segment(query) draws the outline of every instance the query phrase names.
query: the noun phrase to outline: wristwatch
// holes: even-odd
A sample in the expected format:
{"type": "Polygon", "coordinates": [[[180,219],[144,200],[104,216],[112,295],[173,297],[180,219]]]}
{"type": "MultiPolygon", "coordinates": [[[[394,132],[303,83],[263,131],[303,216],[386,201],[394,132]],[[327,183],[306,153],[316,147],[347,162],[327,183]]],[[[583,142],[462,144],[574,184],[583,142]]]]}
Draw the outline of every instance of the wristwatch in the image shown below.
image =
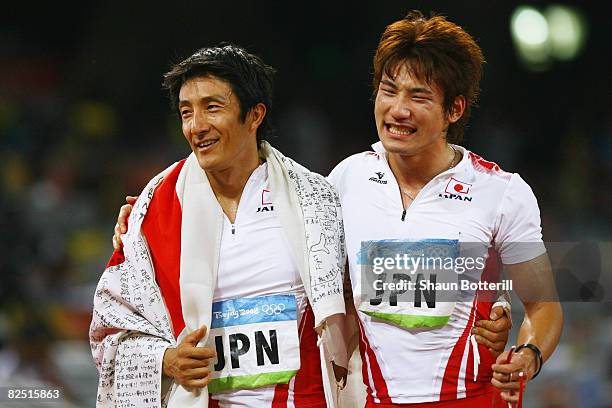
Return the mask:
{"type": "Polygon", "coordinates": [[[542,354],[540,350],[536,345],[530,343],[527,343],[520,345],[515,349],[515,353],[521,350],[522,349],[527,348],[534,352],[536,356],[536,359],[538,363],[536,372],[534,374],[531,379],[534,379],[540,372],[542,368],[543,362],[542,354]]]}

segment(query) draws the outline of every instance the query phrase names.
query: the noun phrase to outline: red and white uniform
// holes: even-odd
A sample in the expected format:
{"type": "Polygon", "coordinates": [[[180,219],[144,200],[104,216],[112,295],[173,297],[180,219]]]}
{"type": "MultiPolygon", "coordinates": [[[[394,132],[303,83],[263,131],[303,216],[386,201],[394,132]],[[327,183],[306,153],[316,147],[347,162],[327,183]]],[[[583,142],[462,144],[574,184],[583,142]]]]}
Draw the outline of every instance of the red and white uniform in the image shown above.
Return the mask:
{"type": "MultiPolygon", "coordinates": [[[[242,194],[234,225],[225,217],[221,243],[217,286],[214,293],[214,301],[279,294],[292,294],[296,296],[297,310],[297,322],[301,365],[297,373],[288,384],[222,392],[210,396],[209,407],[261,407],[280,408],[305,407],[322,408],[326,407],[321,371],[320,354],[317,345],[317,335],[314,329],[314,317],[306,296],[297,267],[292,257],[287,237],[275,213],[268,186],[267,166],[264,162],[251,175],[242,194]]],[[[155,203],[151,206],[143,223],[142,229],[152,253],[156,270],[162,270],[165,265],[176,265],[172,270],[166,266],[164,274],[158,273],[156,277],[172,320],[174,332],[179,334],[185,326],[182,316],[178,283],[180,240],[169,240],[165,237],[179,235],[180,224],[163,223],[168,219],[180,219],[180,207],[174,191],[175,181],[168,180],[156,190],[156,195],[174,197],[173,216],[159,213],[155,203]]],[[[166,178],[177,177],[180,166],[166,178]]]]}
{"type": "Polygon", "coordinates": [[[243,191],[234,224],[225,216],[220,251],[220,257],[218,277],[214,295],[214,302],[222,300],[253,297],[277,294],[291,294],[296,296],[301,360],[300,369],[288,384],[222,392],[211,396],[211,407],[298,407],[310,404],[314,407],[325,407],[325,402],[321,372],[319,350],[316,344],[317,336],[313,329],[314,320],[296,264],[291,255],[291,249],[286,235],[275,212],[267,182],[267,166],[265,162],[252,173],[243,191]]]}
{"type": "MultiPolygon", "coordinates": [[[[466,243],[484,243],[485,258],[488,246],[498,252],[504,264],[512,264],[530,260],[544,253],[537,202],[529,186],[516,174],[504,172],[498,166],[459,146],[454,146],[464,154],[462,160],[454,167],[438,175],[425,185],[404,213],[399,187],[389,166],[384,148],[380,142],[373,145],[375,151],[356,154],[342,161],[327,178],[338,190],[342,204],[350,275],[356,300],[361,292],[359,256],[362,241],[448,239],[466,243]],[[527,246],[514,243],[534,243],[527,246]]],[[[483,394],[490,391],[491,365],[494,361],[486,347],[477,345],[469,335],[475,321],[488,318],[492,303],[479,301],[480,293],[472,292],[470,296],[457,302],[448,323],[441,328],[427,329],[403,329],[358,311],[361,334],[360,343],[363,366],[363,377],[370,403],[401,404],[454,400],[483,394]]],[[[485,268],[475,272],[477,281],[489,272],[485,268]]]]}

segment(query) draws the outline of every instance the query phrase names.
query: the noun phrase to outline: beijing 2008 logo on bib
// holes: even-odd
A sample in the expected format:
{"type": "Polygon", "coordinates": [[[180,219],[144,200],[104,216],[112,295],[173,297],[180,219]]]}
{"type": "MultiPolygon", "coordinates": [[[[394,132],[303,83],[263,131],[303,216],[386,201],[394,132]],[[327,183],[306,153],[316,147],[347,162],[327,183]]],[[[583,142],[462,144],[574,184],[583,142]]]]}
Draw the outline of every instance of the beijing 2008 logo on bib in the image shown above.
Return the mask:
{"type": "Polygon", "coordinates": [[[297,316],[295,295],[271,295],[258,297],[226,300],[213,303],[210,335],[207,346],[216,348],[217,357],[208,387],[210,394],[228,390],[254,388],[281,383],[288,383],[300,367],[299,342],[297,328],[297,316]]]}

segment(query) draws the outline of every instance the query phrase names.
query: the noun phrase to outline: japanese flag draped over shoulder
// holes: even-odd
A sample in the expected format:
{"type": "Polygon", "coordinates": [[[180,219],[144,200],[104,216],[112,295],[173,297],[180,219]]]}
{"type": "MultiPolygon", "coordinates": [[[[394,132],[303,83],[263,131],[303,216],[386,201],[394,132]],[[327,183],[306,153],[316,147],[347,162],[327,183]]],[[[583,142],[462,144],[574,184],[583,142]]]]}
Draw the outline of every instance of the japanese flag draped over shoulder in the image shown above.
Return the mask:
{"type": "MultiPolygon", "coordinates": [[[[97,407],[133,406],[144,407],[207,407],[209,390],[189,390],[174,383],[167,395],[162,388],[161,374],[163,357],[166,347],[175,347],[188,334],[204,325],[210,329],[198,345],[206,345],[212,332],[213,294],[217,278],[223,218],[222,210],[195,156],[191,154],[187,159],[173,165],[150,181],[136,203],[128,221],[128,231],[123,238],[124,246],[123,254],[116,252],[99,282],[94,300],[94,310],[90,331],[90,340],[93,356],[100,373],[97,407]],[[163,287],[161,278],[154,269],[149,247],[141,229],[144,219],[153,204],[157,205],[157,216],[177,217],[178,228],[173,243],[180,242],[180,254],[169,269],[175,268],[180,273],[170,277],[170,284],[179,288],[178,299],[163,297],[155,278],[163,287]],[[174,193],[164,199],[156,195],[156,189],[163,182],[172,182],[174,193]],[[180,335],[174,339],[173,329],[180,335]]],[[[304,168],[263,142],[260,151],[261,158],[267,161],[272,198],[279,208],[279,218],[289,240],[315,319],[315,328],[323,327],[328,317],[345,313],[342,280],[344,261],[344,236],[339,199],[334,189],[323,177],[304,168]]],[[[286,346],[289,353],[298,353],[298,362],[288,357],[284,372],[295,371],[299,365],[299,349],[290,341],[286,346]]],[[[262,341],[260,354],[269,359],[275,355],[262,341]]],[[[273,342],[268,331],[267,346],[273,342]]],[[[277,321],[279,331],[285,323],[277,321]]],[[[271,374],[263,369],[262,376],[271,374]]]]}

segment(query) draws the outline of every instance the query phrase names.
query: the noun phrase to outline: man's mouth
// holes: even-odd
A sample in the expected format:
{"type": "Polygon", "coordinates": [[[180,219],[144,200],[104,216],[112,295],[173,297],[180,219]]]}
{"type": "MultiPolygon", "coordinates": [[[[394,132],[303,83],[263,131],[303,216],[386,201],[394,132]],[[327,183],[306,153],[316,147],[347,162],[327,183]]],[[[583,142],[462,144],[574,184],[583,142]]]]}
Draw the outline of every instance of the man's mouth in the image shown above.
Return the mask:
{"type": "Polygon", "coordinates": [[[211,146],[215,144],[219,141],[218,139],[214,139],[212,140],[208,140],[202,141],[196,144],[196,147],[199,149],[203,149],[211,146]]]}
{"type": "Polygon", "coordinates": [[[414,134],[416,132],[417,128],[413,126],[409,125],[408,125],[385,124],[385,127],[390,134],[401,136],[406,136],[414,134]]]}

